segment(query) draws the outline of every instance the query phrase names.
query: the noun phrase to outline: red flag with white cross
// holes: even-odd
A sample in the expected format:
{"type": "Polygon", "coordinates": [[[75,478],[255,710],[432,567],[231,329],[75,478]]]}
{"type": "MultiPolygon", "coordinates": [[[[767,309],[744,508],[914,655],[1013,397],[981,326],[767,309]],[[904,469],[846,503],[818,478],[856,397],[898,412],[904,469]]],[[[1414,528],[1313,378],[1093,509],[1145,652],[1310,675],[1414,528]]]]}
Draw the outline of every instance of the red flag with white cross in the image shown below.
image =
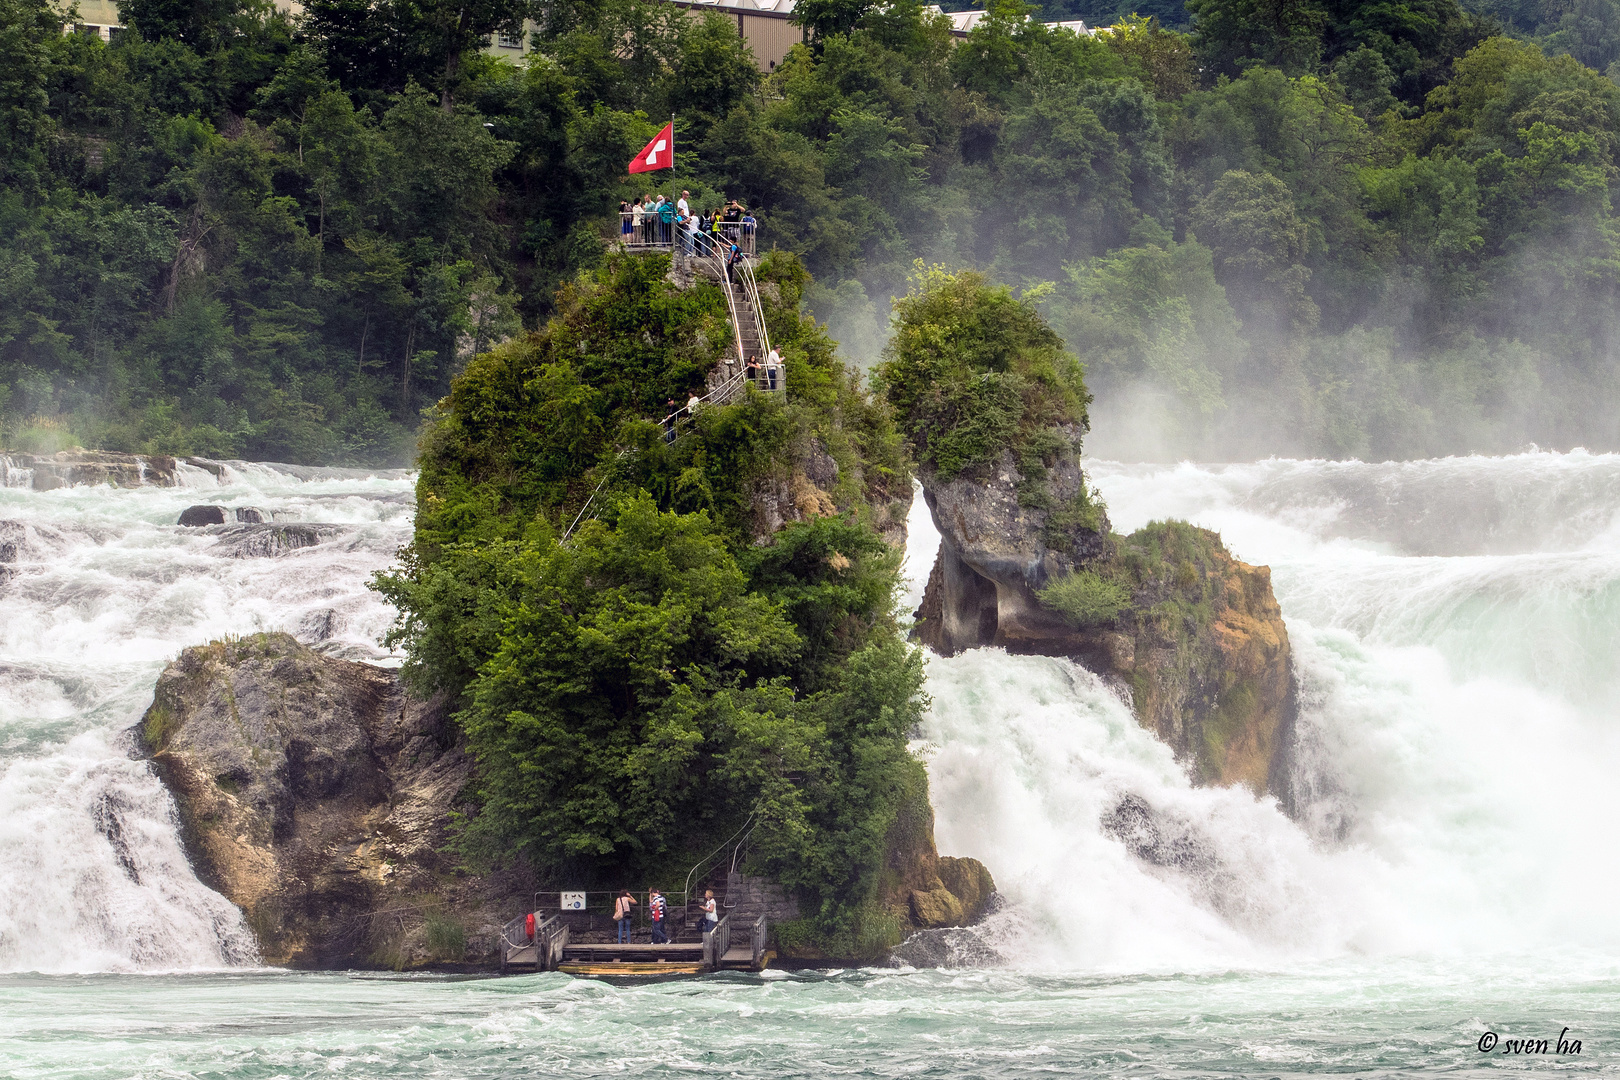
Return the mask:
{"type": "Polygon", "coordinates": [[[628,165],[628,171],[633,174],[673,167],[674,142],[673,119],[658,134],[628,165]]]}

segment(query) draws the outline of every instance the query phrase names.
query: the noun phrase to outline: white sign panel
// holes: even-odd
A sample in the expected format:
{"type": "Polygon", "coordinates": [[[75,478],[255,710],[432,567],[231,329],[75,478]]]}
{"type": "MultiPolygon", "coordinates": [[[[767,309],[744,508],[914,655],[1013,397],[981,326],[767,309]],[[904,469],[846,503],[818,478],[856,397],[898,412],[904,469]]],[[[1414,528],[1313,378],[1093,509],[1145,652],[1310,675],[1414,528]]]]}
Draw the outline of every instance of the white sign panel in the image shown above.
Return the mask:
{"type": "Polygon", "coordinates": [[[583,911],[586,907],[586,892],[561,892],[560,897],[560,906],[562,910],[583,911]]]}

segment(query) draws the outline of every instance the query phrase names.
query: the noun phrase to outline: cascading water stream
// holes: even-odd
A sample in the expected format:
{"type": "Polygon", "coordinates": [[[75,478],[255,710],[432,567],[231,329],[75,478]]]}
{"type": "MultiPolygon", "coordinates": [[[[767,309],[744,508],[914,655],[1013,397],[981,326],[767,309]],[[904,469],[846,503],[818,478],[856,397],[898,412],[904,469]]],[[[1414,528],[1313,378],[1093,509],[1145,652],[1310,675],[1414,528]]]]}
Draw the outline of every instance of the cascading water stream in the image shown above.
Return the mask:
{"type": "MultiPolygon", "coordinates": [[[[1071,662],[981,650],[929,663],[928,753],[941,851],[983,858],[1011,903],[961,945],[965,956],[1025,968],[1145,972],[1295,965],[1332,957],[1615,949],[1611,912],[1620,893],[1605,830],[1620,808],[1610,780],[1620,759],[1614,715],[1620,688],[1613,657],[1620,607],[1620,457],[1543,454],[1391,464],[1271,461],[1235,467],[1090,465],[1121,531],[1160,517],[1184,517],[1221,531],[1238,557],[1270,565],[1293,642],[1302,698],[1296,766],[1298,820],[1244,791],[1199,789],[1108,689],[1071,662]]],[[[146,708],[157,672],[182,647],[227,635],[279,628],[336,655],[387,662],[376,645],[392,614],[364,585],[410,534],[410,478],[235,463],[220,474],[182,466],[180,488],[0,488],[0,971],[82,971],[215,967],[253,961],[238,914],[185,867],[170,799],[120,735],[146,708]],[[336,523],[311,547],[269,555],[213,531],[175,527],[180,509],[197,500],[258,507],[281,518],[336,523]]],[[[938,539],[920,499],[912,514],[908,608],[918,601],[938,539]]]]}
{"type": "Polygon", "coordinates": [[[22,487],[0,488],[0,971],[166,970],[251,963],[256,954],[238,910],[196,880],[180,847],[173,803],[147,764],[132,759],[125,731],[149,705],[156,676],[181,648],[234,634],[283,629],[334,655],[387,662],[376,643],[393,612],[365,587],[372,572],[386,566],[410,532],[411,478],[231,463],[219,474],[182,464],[179,488],[74,487],[39,493],[22,487]],[[232,507],[250,505],[283,519],[333,523],[315,545],[268,556],[230,529],[196,530],[174,525],[182,509],[200,498],[232,507]]]}
{"type": "MultiPolygon", "coordinates": [[[[930,662],[927,742],[940,850],[986,860],[1012,905],[972,937],[1015,965],[1132,971],[1262,965],[1347,954],[1504,954],[1595,949],[1611,955],[1620,939],[1611,916],[1620,894],[1620,864],[1605,837],[1620,808],[1611,779],[1620,763],[1620,674],[1612,660],[1620,631],[1620,457],[1534,453],[1512,458],[1378,464],[1273,461],[1237,467],[1090,465],[1120,531],[1172,516],[1221,531],[1237,557],[1269,565],[1294,646],[1301,701],[1295,769],[1299,821],[1243,791],[1197,789],[1107,687],[1070,662],[981,650],[930,662]],[[1121,837],[1145,813],[1169,857],[1146,856],[1121,837]]],[[[906,569],[915,593],[938,539],[919,505],[906,569]]]]}

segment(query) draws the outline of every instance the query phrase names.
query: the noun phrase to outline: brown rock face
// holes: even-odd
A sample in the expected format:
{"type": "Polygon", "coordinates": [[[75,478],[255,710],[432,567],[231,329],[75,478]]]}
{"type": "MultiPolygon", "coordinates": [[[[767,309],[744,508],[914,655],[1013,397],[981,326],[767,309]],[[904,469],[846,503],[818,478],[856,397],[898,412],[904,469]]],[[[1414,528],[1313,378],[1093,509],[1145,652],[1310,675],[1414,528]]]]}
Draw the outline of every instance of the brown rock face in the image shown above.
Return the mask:
{"type": "Polygon", "coordinates": [[[442,706],[411,700],[391,671],[319,655],[285,634],[270,634],[186,650],[160,677],[152,704],[140,726],[140,739],[177,801],[188,851],[199,877],[243,909],[267,963],[304,967],[396,967],[433,961],[486,962],[494,956],[494,935],[509,912],[523,907],[494,883],[462,875],[440,851],[449,814],[471,774],[472,763],[456,744],[442,706]]]}
{"type": "MultiPolygon", "coordinates": [[[[1156,523],[1126,538],[1095,529],[1071,528],[1065,550],[1053,551],[1050,518],[1020,505],[1015,495],[1019,479],[1008,463],[993,476],[931,487],[924,475],[925,494],[943,542],[918,615],[917,639],[944,656],[981,646],[1000,646],[1011,652],[1071,657],[1128,693],[1139,720],[1171,745],[1198,782],[1225,785],[1242,783],[1258,793],[1271,792],[1287,803],[1286,769],[1295,705],[1288,635],[1265,568],[1233,560],[1216,534],[1180,523],[1156,523]],[[1082,627],[1041,604],[1036,591],[1076,570],[1092,573],[1124,590],[1130,601],[1114,618],[1082,627]]],[[[1056,472],[1055,480],[1068,490],[1084,482],[1056,472]]]]}
{"type": "Polygon", "coordinates": [[[1179,523],[1158,523],[1128,537],[1118,537],[1105,569],[1129,584],[1132,604],[1108,625],[1076,629],[1054,645],[1109,680],[1128,689],[1139,720],[1170,745],[1198,782],[1219,785],[1243,784],[1258,794],[1269,792],[1289,803],[1286,775],[1296,703],[1287,630],[1271,587],[1269,567],[1253,566],[1232,558],[1216,533],[1179,523]]]}
{"type": "Polygon", "coordinates": [[[900,920],[902,936],[918,930],[971,925],[984,916],[996,887],[987,868],[975,859],[939,856],[933,836],[934,814],[924,789],[920,797],[909,799],[889,834],[887,866],[883,884],[882,904],[900,920]]]}

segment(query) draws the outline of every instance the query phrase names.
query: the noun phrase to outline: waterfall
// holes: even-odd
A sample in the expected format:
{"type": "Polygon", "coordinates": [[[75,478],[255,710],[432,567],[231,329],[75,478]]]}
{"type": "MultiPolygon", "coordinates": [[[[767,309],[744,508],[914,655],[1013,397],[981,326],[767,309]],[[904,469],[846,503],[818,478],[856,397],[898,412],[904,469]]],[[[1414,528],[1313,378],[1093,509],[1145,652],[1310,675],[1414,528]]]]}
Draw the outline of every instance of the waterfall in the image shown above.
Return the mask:
{"type": "Polygon", "coordinates": [[[410,535],[410,477],[304,469],[303,477],[269,467],[220,469],[181,466],[182,487],[74,487],[42,492],[11,486],[0,488],[0,971],[162,970],[217,967],[255,962],[253,942],[236,908],[198,881],[184,858],[173,802],[148,763],[133,759],[128,729],[149,705],[156,676],[181,648],[234,634],[282,629],[333,655],[388,663],[378,644],[393,612],[365,587],[371,573],[392,563],[396,549],[410,535]],[[208,488],[208,499],[231,507],[249,505],[306,521],[332,523],[316,545],[269,557],[247,557],[225,537],[173,524],[198,488],[208,488]]]}
{"type": "MultiPolygon", "coordinates": [[[[930,769],[940,851],[984,860],[1007,903],[972,935],[970,957],[1022,967],[1095,971],[1222,970],[1371,955],[1550,954],[1613,949],[1620,874],[1606,831],[1620,809],[1614,774],[1620,763],[1620,674],[1612,660],[1620,625],[1620,456],[1537,453],[1382,465],[1281,460],[1229,466],[1089,464],[1120,531],[1176,516],[1220,531],[1238,558],[1269,565],[1292,640],[1301,700],[1293,778],[1300,795],[1294,817],[1248,790],[1199,788],[1110,689],[1071,661],[982,650],[928,661],[929,712],[916,744],[930,769]]],[[[334,655],[390,663],[376,644],[393,614],[364,584],[411,533],[411,476],[230,462],[180,468],[180,488],[0,488],[0,971],[204,969],[255,962],[240,916],[185,866],[172,801],[123,734],[147,706],[157,673],[183,647],[228,635],[283,629],[334,655]],[[209,501],[332,526],[313,547],[248,558],[214,534],[173,524],[201,490],[209,501]]],[[[920,499],[912,515],[903,610],[915,608],[939,541],[920,499]]]]}
{"type": "Polygon", "coordinates": [[[1294,780],[1301,797],[1296,820],[1246,791],[1198,789],[1108,689],[1070,661],[978,651],[929,662],[932,709],[922,738],[932,777],[940,851],[984,859],[1011,905],[981,932],[1008,961],[1065,967],[1192,968],[1364,953],[1499,953],[1614,947],[1620,864],[1604,837],[1620,806],[1612,776],[1620,765],[1620,673],[1613,661],[1620,629],[1620,458],[1604,454],[1536,454],[1387,464],[1272,461],[1240,466],[1125,466],[1100,461],[1089,467],[1121,532],[1171,516],[1221,531],[1238,558],[1269,564],[1293,645],[1301,702],[1294,780]]]}

